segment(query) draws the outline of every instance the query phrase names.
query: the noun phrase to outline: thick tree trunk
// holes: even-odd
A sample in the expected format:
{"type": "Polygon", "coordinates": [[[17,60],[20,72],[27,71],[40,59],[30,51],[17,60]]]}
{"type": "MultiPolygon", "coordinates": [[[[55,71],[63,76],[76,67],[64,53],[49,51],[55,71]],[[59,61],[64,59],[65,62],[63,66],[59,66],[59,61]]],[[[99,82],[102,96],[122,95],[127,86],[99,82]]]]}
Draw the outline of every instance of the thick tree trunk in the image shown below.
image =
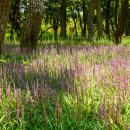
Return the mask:
{"type": "Polygon", "coordinates": [[[101,5],[101,0],[96,0],[96,4],[97,16],[97,20],[98,34],[98,39],[100,40],[102,36],[103,32],[102,19],[101,5]]]}
{"type": "Polygon", "coordinates": [[[115,43],[117,44],[121,43],[121,39],[124,32],[125,32],[126,24],[127,26],[128,16],[128,8],[129,0],[122,0],[121,11],[119,19],[119,21],[116,31],[114,35],[115,43]]]}
{"type": "Polygon", "coordinates": [[[66,37],[66,0],[62,0],[61,3],[60,12],[61,26],[61,37],[64,38],[66,37]]]}
{"type": "Polygon", "coordinates": [[[96,0],[91,0],[89,3],[88,12],[87,23],[88,27],[87,25],[88,29],[88,40],[91,41],[92,41],[95,33],[93,32],[95,32],[94,27],[93,18],[94,20],[94,13],[96,5],[96,0]]]}
{"type": "Polygon", "coordinates": [[[29,13],[28,17],[25,21],[21,35],[20,44],[21,49],[26,48],[32,50],[36,49],[38,40],[38,36],[41,26],[43,13],[44,7],[44,0],[29,0],[29,13]]]}
{"type": "Polygon", "coordinates": [[[12,12],[9,16],[9,20],[10,20],[12,25],[11,28],[11,34],[10,38],[13,39],[13,35],[15,30],[17,34],[18,37],[20,34],[20,25],[19,21],[20,17],[19,18],[20,13],[19,10],[20,0],[14,0],[12,3],[11,7],[13,8],[11,8],[12,12]]]}
{"type": "Polygon", "coordinates": [[[9,11],[10,7],[11,0],[0,0],[0,56],[2,52],[2,45],[4,42],[4,37],[5,33],[8,20],[9,11]]]}

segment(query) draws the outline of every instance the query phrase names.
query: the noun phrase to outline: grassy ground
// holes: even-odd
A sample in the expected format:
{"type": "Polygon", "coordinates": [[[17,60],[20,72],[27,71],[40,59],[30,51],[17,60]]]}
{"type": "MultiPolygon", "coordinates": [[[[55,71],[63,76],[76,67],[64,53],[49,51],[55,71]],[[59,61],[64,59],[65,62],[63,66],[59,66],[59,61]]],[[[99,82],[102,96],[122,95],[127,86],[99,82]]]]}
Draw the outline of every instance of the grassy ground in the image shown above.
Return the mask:
{"type": "Polygon", "coordinates": [[[130,56],[130,47],[121,45],[117,46],[113,45],[105,46],[99,46],[95,47],[89,46],[58,46],[40,47],[37,52],[31,54],[22,52],[21,54],[18,46],[9,45],[4,48],[4,54],[1,56],[0,63],[0,130],[129,130],[130,128],[130,56]]]}

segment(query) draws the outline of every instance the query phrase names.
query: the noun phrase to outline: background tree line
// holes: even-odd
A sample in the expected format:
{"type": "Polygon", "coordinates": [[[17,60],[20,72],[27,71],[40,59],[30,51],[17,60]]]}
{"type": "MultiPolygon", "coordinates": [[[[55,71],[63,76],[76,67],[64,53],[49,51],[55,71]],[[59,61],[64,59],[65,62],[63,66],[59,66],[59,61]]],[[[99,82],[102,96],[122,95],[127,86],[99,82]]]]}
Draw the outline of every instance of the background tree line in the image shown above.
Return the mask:
{"type": "Polygon", "coordinates": [[[130,36],[130,17],[129,13],[130,11],[129,4],[129,0],[1,0],[0,3],[0,53],[2,53],[2,46],[4,41],[4,37],[6,32],[6,29],[10,30],[10,38],[12,41],[15,36],[19,39],[21,49],[25,48],[36,49],[38,39],[43,37],[45,32],[46,32],[50,29],[53,29],[53,35],[55,40],[57,41],[59,36],[60,38],[65,39],[72,36],[72,32],[74,37],[80,37],[84,38],[89,41],[98,40],[105,38],[112,39],[117,44],[121,43],[121,39],[123,35],[130,36]],[[47,28],[42,28],[43,24],[47,28]]]}

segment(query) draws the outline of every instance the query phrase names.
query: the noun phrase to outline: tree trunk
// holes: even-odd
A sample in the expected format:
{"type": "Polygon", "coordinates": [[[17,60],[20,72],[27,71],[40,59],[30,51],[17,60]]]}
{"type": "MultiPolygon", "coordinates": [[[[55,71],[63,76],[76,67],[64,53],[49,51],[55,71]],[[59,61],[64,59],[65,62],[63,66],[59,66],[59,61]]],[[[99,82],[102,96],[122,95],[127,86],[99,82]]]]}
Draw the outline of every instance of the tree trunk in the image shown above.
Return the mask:
{"type": "Polygon", "coordinates": [[[84,27],[82,31],[82,36],[86,38],[86,31],[87,25],[86,27],[87,23],[87,17],[86,4],[85,0],[83,0],[83,19],[84,27]]]}
{"type": "Polygon", "coordinates": [[[41,27],[43,15],[44,5],[44,0],[29,0],[29,13],[28,17],[25,21],[21,35],[20,44],[21,49],[26,48],[31,50],[35,50],[37,46],[38,39],[38,35],[41,27]]]}
{"type": "Polygon", "coordinates": [[[4,37],[5,33],[8,20],[9,11],[10,7],[11,0],[1,0],[0,3],[0,56],[2,52],[2,45],[4,42],[4,37]]]}
{"type": "Polygon", "coordinates": [[[61,26],[61,37],[64,38],[66,37],[66,0],[62,0],[61,3],[60,12],[61,26]]]}
{"type": "Polygon", "coordinates": [[[19,19],[21,18],[19,17],[20,13],[19,10],[20,0],[15,0],[12,2],[11,8],[12,14],[11,12],[9,16],[9,20],[10,20],[12,25],[11,26],[11,36],[10,37],[12,41],[13,37],[14,31],[16,31],[18,37],[20,34],[21,33],[19,33],[21,28],[20,27],[19,19]]]}
{"type": "Polygon", "coordinates": [[[73,19],[74,23],[75,36],[78,37],[77,25],[76,20],[77,19],[73,19]]]}
{"type": "Polygon", "coordinates": [[[122,0],[121,9],[120,18],[119,16],[119,21],[116,31],[114,35],[115,43],[117,44],[121,43],[121,39],[124,32],[125,32],[126,24],[127,26],[128,16],[128,8],[129,0],[122,0]]]}
{"type": "Polygon", "coordinates": [[[106,34],[109,39],[110,39],[110,8],[111,0],[107,0],[106,7],[105,21],[106,23],[105,27],[106,29],[106,34]]]}
{"type": "MultiPolygon", "coordinates": [[[[126,33],[125,31],[126,36],[130,36],[130,13],[128,15],[128,20],[126,28],[126,33]]],[[[130,9],[129,7],[128,12],[130,12],[130,9]]]]}
{"type": "Polygon", "coordinates": [[[128,23],[126,27],[126,33],[125,31],[126,36],[130,36],[130,23],[128,23]]]}
{"type": "Polygon", "coordinates": [[[88,13],[87,21],[88,33],[88,40],[91,41],[93,40],[95,30],[94,29],[94,25],[93,21],[94,17],[94,13],[96,5],[96,0],[92,0],[89,2],[88,13]]]}
{"type": "Polygon", "coordinates": [[[115,3],[115,25],[116,29],[118,25],[118,16],[119,4],[119,0],[116,0],[115,3]]]}
{"type": "Polygon", "coordinates": [[[58,24],[56,18],[53,18],[53,24],[54,36],[54,40],[57,41],[58,39],[57,31],[58,29],[58,24]]]}
{"type": "Polygon", "coordinates": [[[97,16],[97,20],[98,34],[98,39],[100,40],[102,36],[103,32],[102,19],[101,5],[101,0],[96,0],[96,4],[97,16]]]}

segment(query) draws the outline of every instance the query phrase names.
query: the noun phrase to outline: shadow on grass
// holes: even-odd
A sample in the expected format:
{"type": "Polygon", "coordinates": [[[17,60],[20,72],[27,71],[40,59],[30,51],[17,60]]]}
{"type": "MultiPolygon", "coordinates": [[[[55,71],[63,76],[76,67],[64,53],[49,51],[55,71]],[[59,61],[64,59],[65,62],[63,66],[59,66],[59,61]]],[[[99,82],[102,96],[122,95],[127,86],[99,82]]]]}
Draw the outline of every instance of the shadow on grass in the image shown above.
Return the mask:
{"type": "MultiPolygon", "coordinates": [[[[84,93],[85,92],[79,93],[78,90],[79,85],[78,87],[77,81],[80,79],[75,79],[77,74],[75,73],[78,73],[72,69],[74,68],[67,68],[67,66],[61,66],[60,68],[54,69],[50,68],[44,63],[45,65],[37,71],[37,68],[31,67],[27,69],[24,65],[16,63],[2,63],[1,66],[2,74],[1,74],[3,81],[2,85],[6,87],[9,85],[11,86],[13,91],[15,85],[15,89],[19,88],[25,92],[29,90],[34,99],[37,103],[35,107],[36,110],[40,110],[39,106],[38,105],[40,101],[41,103],[44,96],[46,113],[48,116],[47,118],[51,119],[50,123],[54,125],[52,128],[56,128],[60,129],[64,128],[64,130],[73,129],[81,129],[81,128],[85,130],[97,128],[95,129],[102,129],[98,121],[97,115],[98,117],[97,112],[92,109],[85,107],[84,101],[80,98],[84,95],[80,95],[84,93]],[[60,126],[60,122],[63,126],[61,127],[60,126]],[[38,102],[37,97],[39,97],[39,101],[38,102]],[[49,106],[50,108],[47,107],[49,106]]],[[[38,112],[36,113],[38,117],[43,113],[39,112],[38,112]]],[[[45,117],[41,120],[44,120],[43,123],[45,124],[45,117]]],[[[33,120],[29,119],[31,123],[34,123],[33,120]]],[[[38,120],[40,119],[35,119],[40,123],[42,122],[38,120]]],[[[31,113],[31,118],[35,118],[34,117],[31,113]]],[[[31,129],[27,125],[26,128],[31,129]]],[[[28,122],[28,119],[25,120],[28,122]]],[[[47,127],[48,127],[49,130],[49,124],[47,127]]],[[[31,125],[34,127],[36,126],[31,125]]]]}

